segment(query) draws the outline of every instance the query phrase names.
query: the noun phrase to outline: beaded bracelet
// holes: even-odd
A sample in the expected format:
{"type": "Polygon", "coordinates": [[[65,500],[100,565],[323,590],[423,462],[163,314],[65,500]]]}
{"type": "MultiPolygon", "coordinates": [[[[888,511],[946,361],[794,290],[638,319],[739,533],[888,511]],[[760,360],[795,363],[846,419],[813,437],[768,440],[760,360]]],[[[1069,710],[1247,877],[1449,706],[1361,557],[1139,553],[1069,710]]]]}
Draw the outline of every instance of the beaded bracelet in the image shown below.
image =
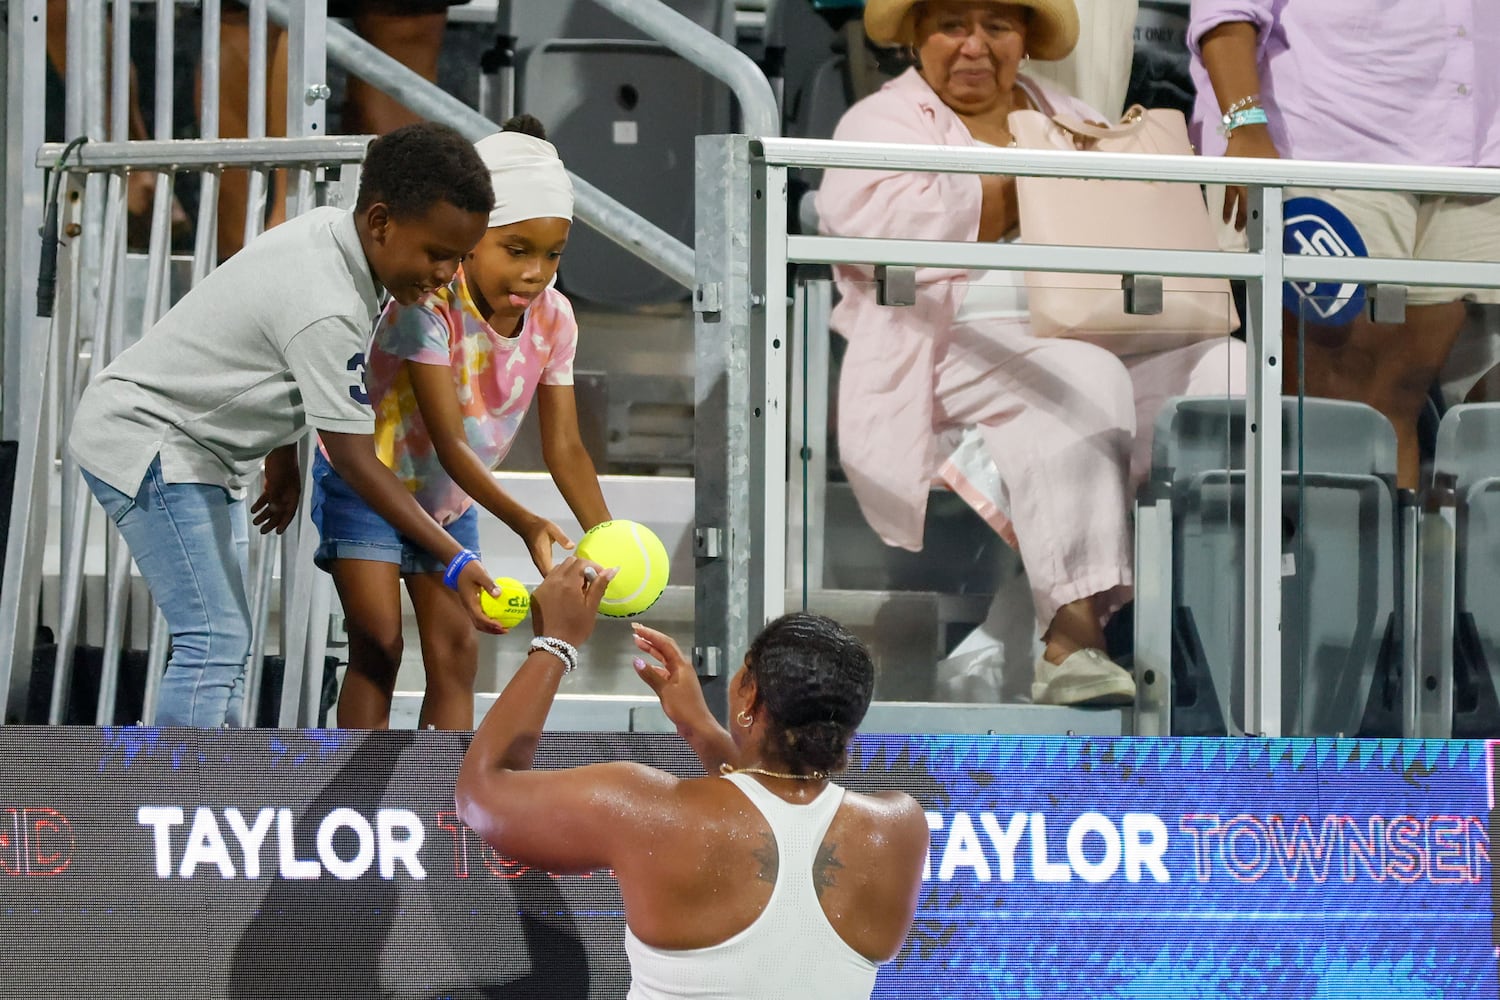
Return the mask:
{"type": "Polygon", "coordinates": [[[457,589],[458,577],[466,565],[479,559],[478,554],[470,550],[463,549],[450,560],[443,575],[443,583],[451,589],[457,589]]]}
{"type": "Polygon", "coordinates": [[[549,636],[539,636],[532,639],[529,647],[530,651],[542,651],[550,653],[560,659],[564,665],[564,675],[572,672],[577,669],[579,656],[577,648],[564,640],[549,636]]]}
{"type": "Polygon", "coordinates": [[[1244,97],[1234,102],[1226,108],[1224,114],[1231,115],[1237,111],[1241,110],[1260,103],[1260,95],[1256,94],[1252,94],[1244,97]]]}

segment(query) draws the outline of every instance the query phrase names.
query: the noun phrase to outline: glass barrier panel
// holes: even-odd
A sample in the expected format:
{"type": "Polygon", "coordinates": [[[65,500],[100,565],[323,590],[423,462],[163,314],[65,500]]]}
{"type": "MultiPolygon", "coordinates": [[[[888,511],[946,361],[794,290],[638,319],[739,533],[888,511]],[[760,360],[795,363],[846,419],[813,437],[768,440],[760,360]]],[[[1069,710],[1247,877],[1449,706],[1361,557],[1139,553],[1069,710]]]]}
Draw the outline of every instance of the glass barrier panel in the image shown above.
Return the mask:
{"type": "Polygon", "coordinates": [[[1465,324],[1443,371],[1441,401],[1445,409],[1438,421],[1418,425],[1423,445],[1431,444],[1430,479],[1424,449],[1424,490],[1420,520],[1418,623],[1416,720],[1422,734],[1474,739],[1500,736],[1500,628],[1493,613],[1494,595],[1500,588],[1500,390],[1500,349],[1500,306],[1469,304],[1465,324]]]}
{"type": "Polygon", "coordinates": [[[1469,611],[1469,594],[1483,593],[1484,570],[1464,580],[1463,573],[1484,564],[1489,549],[1464,549],[1458,534],[1471,523],[1468,490],[1499,465],[1500,436],[1485,426],[1490,406],[1463,404],[1486,396],[1487,374],[1499,358],[1491,310],[1461,301],[1466,289],[1416,288],[1390,290],[1350,284],[1325,295],[1289,287],[1287,296],[1286,385],[1289,413],[1285,484],[1283,700],[1285,732],[1296,735],[1400,736],[1434,723],[1423,732],[1444,736],[1463,702],[1477,726],[1500,726],[1500,710],[1490,709],[1471,679],[1490,686],[1482,616],[1469,611]]]}
{"type": "MultiPolygon", "coordinates": [[[[923,330],[920,309],[879,303],[885,293],[870,279],[843,268],[829,299],[817,279],[797,282],[791,350],[788,603],[840,617],[870,643],[879,667],[876,699],[1021,704],[1132,700],[1130,676],[1084,656],[1063,672],[1037,663],[1083,648],[1100,648],[1128,671],[1135,659],[1138,621],[1145,615],[1155,666],[1170,673],[1182,632],[1196,636],[1200,672],[1231,672],[1228,650],[1239,647],[1232,610],[1243,585],[1243,557],[1225,489],[1239,446],[1234,413],[1243,390],[1244,353],[1229,287],[1185,288],[1170,280],[1154,315],[1128,315],[1118,276],[1090,288],[1083,275],[1032,286],[1021,272],[969,272],[956,321],[945,329],[923,330]],[[1050,337],[1036,335],[1037,288],[1055,317],[1072,308],[1094,332],[1050,337]],[[917,345],[899,357],[882,356],[839,331],[896,323],[897,342],[917,345]],[[1134,566],[1136,505],[1151,514],[1141,567],[1134,566]],[[1150,608],[1132,602],[1137,572],[1150,574],[1150,608]]],[[[1222,732],[1229,685],[1198,693],[1222,732]]],[[[918,297],[937,290],[919,283],[918,297]]]]}

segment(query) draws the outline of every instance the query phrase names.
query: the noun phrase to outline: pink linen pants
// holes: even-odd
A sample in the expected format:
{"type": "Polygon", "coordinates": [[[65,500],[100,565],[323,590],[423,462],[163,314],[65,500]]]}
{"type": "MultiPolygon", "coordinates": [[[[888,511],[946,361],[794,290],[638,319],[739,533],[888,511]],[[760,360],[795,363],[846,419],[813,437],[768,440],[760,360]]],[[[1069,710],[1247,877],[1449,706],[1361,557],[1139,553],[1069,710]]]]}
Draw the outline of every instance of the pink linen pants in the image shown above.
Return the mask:
{"type": "Polygon", "coordinates": [[[1150,354],[1123,357],[1082,341],[1035,338],[1024,321],[981,320],[971,324],[958,321],[940,338],[936,348],[934,430],[938,433],[975,426],[998,469],[1009,519],[1032,588],[1039,625],[1044,633],[1061,606],[1098,594],[1100,614],[1110,614],[1128,599],[1132,580],[1131,497],[1149,468],[1153,422],[1164,400],[1173,396],[1224,396],[1244,393],[1245,355],[1242,342],[1224,337],[1150,354]]]}

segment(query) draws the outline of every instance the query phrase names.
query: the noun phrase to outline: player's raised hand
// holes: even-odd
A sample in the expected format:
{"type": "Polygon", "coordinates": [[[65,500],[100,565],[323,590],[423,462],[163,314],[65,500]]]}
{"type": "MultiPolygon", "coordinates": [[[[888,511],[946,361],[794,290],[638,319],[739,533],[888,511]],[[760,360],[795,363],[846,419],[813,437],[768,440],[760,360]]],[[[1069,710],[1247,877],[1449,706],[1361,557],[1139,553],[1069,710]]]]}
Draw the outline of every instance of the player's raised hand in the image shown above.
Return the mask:
{"type": "Polygon", "coordinates": [[[639,649],[657,661],[652,663],[640,658],[633,660],[636,672],[658,697],[667,716],[675,725],[698,724],[709,713],[695,669],[672,637],[637,622],[632,624],[633,639],[639,649]]]}
{"type": "Polygon", "coordinates": [[[732,736],[719,724],[706,704],[695,669],[676,642],[666,634],[638,623],[632,623],[633,638],[638,648],[659,662],[653,664],[639,657],[634,660],[635,671],[657,696],[665,713],[692,748],[708,774],[719,774],[722,765],[735,765],[738,752],[732,736]]]}

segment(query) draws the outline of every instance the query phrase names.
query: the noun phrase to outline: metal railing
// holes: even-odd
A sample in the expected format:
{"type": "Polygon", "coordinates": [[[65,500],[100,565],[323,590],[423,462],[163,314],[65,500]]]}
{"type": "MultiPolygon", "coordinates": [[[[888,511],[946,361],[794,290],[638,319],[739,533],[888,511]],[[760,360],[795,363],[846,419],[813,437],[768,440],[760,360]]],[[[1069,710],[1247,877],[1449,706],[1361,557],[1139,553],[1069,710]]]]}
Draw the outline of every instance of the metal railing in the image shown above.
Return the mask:
{"type": "MultiPolygon", "coordinates": [[[[745,119],[759,136],[702,136],[698,146],[696,253],[576,176],[579,218],[693,290],[696,319],[698,572],[695,662],[713,686],[763,622],[783,609],[785,575],[787,263],[849,263],[1241,278],[1250,287],[1247,332],[1251,355],[1246,450],[1251,499],[1247,519],[1245,729],[1259,733],[1280,733],[1280,459],[1281,294],[1286,280],[1500,287],[1500,264],[1285,256],[1281,250],[1281,206],[1286,187],[1324,187],[1493,196],[1500,194],[1500,171],[1357,165],[841,143],[775,138],[774,105],[739,53],[716,64],[706,31],[631,0],[595,0],[700,63],[736,89],[745,119]],[[805,167],[1157,180],[1251,186],[1249,254],[855,239],[793,235],[786,232],[788,171],[805,167]]],[[[318,169],[357,162],[365,140],[324,137],[324,54],[426,115],[478,138],[497,126],[336,24],[326,24],[322,0],[249,0],[252,35],[250,133],[264,136],[267,18],[289,26],[288,139],[216,140],[218,50],[209,26],[219,18],[219,0],[203,0],[204,141],[177,141],[127,142],[129,0],[69,0],[68,129],[94,137],[66,167],[65,222],[79,228],[64,251],[58,319],[48,324],[30,314],[43,198],[41,164],[61,151],[41,144],[45,0],[9,0],[8,15],[4,436],[22,442],[4,578],[0,586],[0,695],[14,707],[25,697],[37,609],[49,474],[83,373],[97,371],[121,347],[124,177],[127,169],[158,171],[142,325],[161,313],[169,293],[171,181],[176,171],[197,170],[209,201],[224,167],[254,169],[245,235],[256,233],[274,168],[293,170],[293,212],[313,204],[318,169]],[[105,10],[113,11],[115,31],[105,40],[105,10]]],[[[320,672],[302,669],[321,656],[318,597],[311,572],[283,573],[284,649],[289,659],[281,716],[285,724],[309,722],[320,672]]],[[[63,482],[64,621],[75,634],[89,497],[69,467],[63,482]]],[[[129,558],[115,537],[107,559],[106,636],[123,635],[129,558]]],[[[214,212],[200,212],[191,271],[195,282],[213,267],[214,212]]],[[[264,623],[273,586],[274,552],[266,548],[256,562],[256,615],[264,623]]],[[[170,51],[173,2],[157,0],[159,50],[170,51]]],[[[53,717],[66,705],[65,634],[53,692],[53,717]]],[[[112,677],[101,687],[98,721],[111,721],[115,694],[112,677]]],[[[165,635],[158,621],[151,644],[154,679],[165,656],[165,635]]],[[[281,549],[284,564],[305,566],[307,551],[294,540],[281,549]]],[[[170,86],[158,89],[157,122],[171,121],[170,86]]],[[[159,58],[155,73],[170,82],[171,66],[159,58]]],[[[301,539],[311,538],[304,509],[301,539]]]]}
{"type": "MultiPolygon", "coordinates": [[[[66,129],[69,136],[88,136],[89,142],[59,166],[60,147],[42,145],[47,0],[10,0],[7,11],[5,258],[3,436],[21,442],[0,602],[0,708],[14,712],[26,703],[39,605],[51,466],[61,459],[60,613],[49,720],[61,722],[67,710],[81,607],[91,499],[62,444],[73,404],[84,383],[122,349],[127,325],[146,329],[167,309],[172,293],[170,231],[174,180],[181,171],[198,173],[203,208],[197,221],[189,282],[199,281],[216,265],[217,219],[213,207],[225,168],[251,171],[243,237],[249,241],[261,230],[275,170],[289,172],[288,215],[304,211],[318,201],[320,171],[342,166],[347,184],[369,137],[326,138],[326,60],[331,59],[426,117],[449,124],[476,140],[499,126],[327,17],[325,0],[247,0],[249,41],[247,139],[219,139],[221,0],[197,2],[202,24],[200,140],[173,140],[173,64],[177,2],[155,0],[155,138],[131,137],[130,31],[133,0],[68,0],[66,129]],[[31,307],[44,196],[44,174],[35,167],[59,167],[64,180],[59,309],[53,321],[38,319],[31,307]],[[125,182],[131,172],[156,173],[149,248],[144,261],[144,306],[141,316],[125,316],[125,182]],[[267,138],[270,24],[288,29],[287,138],[267,138]]],[[[279,717],[282,724],[308,724],[315,717],[321,673],[304,667],[322,661],[328,582],[310,569],[313,532],[304,503],[302,517],[281,544],[282,652],[287,661],[279,717]]],[[[727,43],[653,0],[596,0],[729,85],[755,129],[774,135],[777,119],[770,87],[748,58],[727,43]]],[[[113,722],[126,619],[144,612],[151,617],[146,722],[169,646],[164,620],[129,601],[130,558],[117,534],[110,531],[105,561],[104,669],[95,718],[100,725],[113,722]]],[[[693,250],[575,174],[577,218],[689,289],[694,285],[693,250]]],[[[253,546],[250,597],[254,623],[248,716],[255,718],[256,676],[267,635],[278,554],[272,545],[253,546]]]]}
{"type": "MultiPolygon", "coordinates": [[[[449,125],[475,141],[498,130],[498,125],[343,26],[331,21],[326,26],[327,56],[335,64],[358,75],[367,82],[400,101],[415,113],[449,125]]],[[[576,218],[687,288],[692,284],[692,249],[570,170],[575,196],[576,218]]],[[[272,19],[284,24],[292,11],[292,5],[283,0],[265,0],[272,19]]]]}
{"type": "MultiPolygon", "coordinates": [[[[358,165],[369,137],[324,138],[321,104],[288,107],[288,137],[266,138],[267,35],[264,0],[249,3],[251,45],[246,139],[218,140],[220,0],[202,0],[200,141],[172,139],[175,3],[156,0],[155,138],[130,141],[129,114],[134,95],[130,59],[131,4],[114,1],[109,60],[105,61],[105,0],[69,0],[65,120],[70,133],[91,138],[63,161],[64,148],[39,145],[44,102],[25,99],[26,88],[7,90],[8,117],[23,122],[24,142],[11,148],[13,157],[29,150],[33,162],[10,161],[8,173],[34,198],[42,193],[43,174],[35,167],[52,167],[60,182],[59,293],[55,317],[37,320],[24,307],[30,273],[9,274],[6,289],[6,415],[20,444],[4,581],[0,586],[0,689],[14,712],[28,695],[52,464],[61,460],[60,584],[57,647],[47,719],[55,723],[66,719],[80,619],[91,500],[65,447],[74,402],[85,383],[126,346],[127,329],[146,330],[166,311],[172,296],[170,225],[175,179],[180,172],[197,172],[204,209],[199,213],[188,281],[194,284],[213,269],[217,255],[216,197],[223,169],[248,168],[251,172],[243,235],[249,241],[262,230],[271,170],[291,173],[288,213],[297,214],[316,203],[315,175],[325,168],[358,165]],[[155,173],[150,235],[138,288],[128,287],[125,219],[128,177],[155,173]],[[40,363],[12,389],[16,358],[30,355],[40,363]],[[141,290],[141,314],[126,316],[126,299],[141,290]]],[[[130,559],[117,533],[106,541],[102,670],[94,721],[113,723],[127,617],[144,616],[151,621],[144,720],[149,722],[168,647],[166,622],[149,607],[132,606],[129,595],[130,559]]],[[[320,28],[326,14],[321,0],[302,2],[290,31],[291,75],[298,82],[324,79],[320,28]]],[[[12,82],[41,78],[45,56],[45,20],[13,4],[8,49],[12,82]]],[[[282,580],[287,611],[281,648],[295,676],[311,629],[311,573],[282,580]]],[[[256,679],[267,628],[277,554],[274,544],[258,541],[252,551],[257,570],[247,585],[256,614],[249,671],[256,679]]],[[[306,721],[304,691],[290,683],[283,687],[282,721],[306,721]]],[[[36,244],[8,225],[7,249],[21,265],[36,260],[36,244]]],[[[282,543],[284,564],[311,536],[306,516],[282,543]]]]}
{"type": "Polygon", "coordinates": [[[1393,166],[1044,151],[715,136],[699,138],[698,204],[698,350],[719,342],[727,372],[718,412],[699,412],[700,438],[728,443],[729,463],[699,448],[699,530],[722,542],[708,607],[700,597],[700,612],[724,608],[727,624],[713,637],[700,636],[700,661],[719,662],[727,649],[743,649],[754,627],[783,610],[787,515],[786,462],[787,265],[794,262],[1237,278],[1246,281],[1248,355],[1246,441],[1248,496],[1246,515],[1244,729],[1255,734],[1281,735],[1281,401],[1282,299],[1284,282],[1324,282],[1500,288],[1500,263],[1284,255],[1282,203],[1288,187],[1333,188],[1492,197],[1500,195],[1500,170],[1393,166]],[[1248,186],[1250,192],[1249,253],[1200,252],[790,235],[786,227],[788,170],[840,168],[1140,180],[1248,186]],[[705,416],[723,424],[704,429],[705,416]]]}

